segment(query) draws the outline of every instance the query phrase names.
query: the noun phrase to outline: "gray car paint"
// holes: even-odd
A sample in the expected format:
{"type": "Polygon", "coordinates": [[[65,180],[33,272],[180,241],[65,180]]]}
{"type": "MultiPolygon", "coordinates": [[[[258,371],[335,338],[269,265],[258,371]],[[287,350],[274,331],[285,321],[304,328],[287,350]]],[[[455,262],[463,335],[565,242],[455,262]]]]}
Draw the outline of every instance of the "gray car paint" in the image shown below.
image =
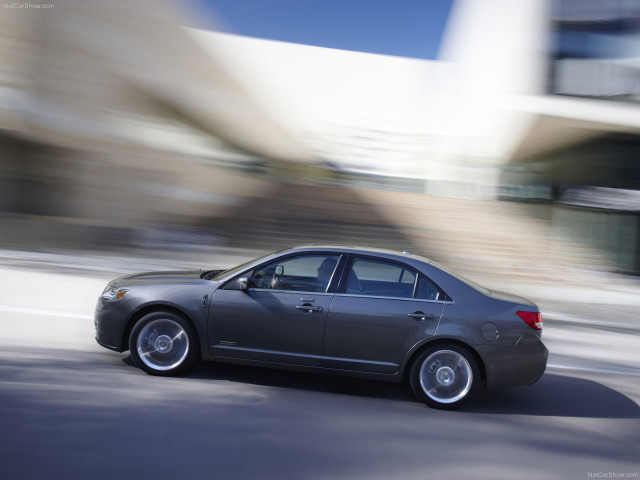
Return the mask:
{"type": "MultiPolygon", "coordinates": [[[[313,369],[356,376],[399,381],[414,356],[426,345],[436,341],[459,342],[475,352],[483,370],[487,386],[522,385],[533,383],[544,373],[548,352],[540,340],[540,332],[532,329],[515,315],[517,310],[537,311],[535,304],[523,298],[497,292],[484,293],[432,265],[428,259],[414,255],[367,248],[312,246],[291,249],[277,254],[336,252],[351,255],[375,256],[407,265],[428,277],[451,297],[452,301],[431,302],[412,299],[385,299],[342,294],[223,289],[233,285],[237,278],[251,271],[257,265],[250,263],[232,275],[221,274],[213,280],[200,279],[201,271],[161,272],[125,276],[111,282],[111,286],[127,288],[129,292],[121,301],[109,302],[100,299],[96,310],[96,340],[103,346],[118,351],[128,350],[127,336],[136,320],[152,309],[168,309],[180,312],[192,322],[198,334],[202,359],[279,367],[298,370],[313,369]],[[295,308],[310,300],[309,295],[313,295],[311,305],[321,306],[322,310],[309,312],[295,308]],[[415,319],[406,315],[417,311],[432,314],[435,318],[415,319]],[[494,329],[498,331],[495,339],[488,339],[485,332],[494,329]]],[[[272,255],[257,262],[271,261],[278,255],[272,255]]]]}
{"type": "Polygon", "coordinates": [[[420,340],[431,336],[435,333],[445,302],[435,302],[406,299],[383,298],[337,294],[332,303],[326,326],[324,350],[324,363],[325,367],[389,374],[394,374],[399,371],[406,352],[420,340]],[[423,313],[433,318],[417,319],[408,316],[417,312],[423,313]]]}
{"type": "Polygon", "coordinates": [[[334,294],[312,292],[314,293],[252,289],[248,291],[218,289],[213,295],[210,308],[209,335],[209,343],[211,352],[214,356],[280,363],[289,363],[312,366],[322,366],[324,334],[327,317],[334,294]],[[303,310],[296,307],[309,306],[309,310],[303,310]]]}

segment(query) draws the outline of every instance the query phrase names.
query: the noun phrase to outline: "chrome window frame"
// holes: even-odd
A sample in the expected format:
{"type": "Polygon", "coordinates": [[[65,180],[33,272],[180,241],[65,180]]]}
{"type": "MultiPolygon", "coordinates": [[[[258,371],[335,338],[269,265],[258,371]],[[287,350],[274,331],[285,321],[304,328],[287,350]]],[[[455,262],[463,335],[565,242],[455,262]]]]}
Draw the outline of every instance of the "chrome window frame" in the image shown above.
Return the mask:
{"type": "Polygon", "coordinates": [[[351,293],[341,292],[336,292],[335,295],[363,298],[403,300],[408,300],[432,303],[452,304],[456,301],[436,283],[420,270],[412,266],[398,260],[375,256],[376,255],[351,253],[345,268],[345,284],[348,284],[354,263],[357,258],[369,259],[380,262],[394,264],[412,272],[415,276],[413,288],[411,297],[399,297],[379,295],[374,295],[351,293]],[[416,298],[419,279],[423,277],[438,289],[446,298],[442,300],[432,300],[416,298]]]}

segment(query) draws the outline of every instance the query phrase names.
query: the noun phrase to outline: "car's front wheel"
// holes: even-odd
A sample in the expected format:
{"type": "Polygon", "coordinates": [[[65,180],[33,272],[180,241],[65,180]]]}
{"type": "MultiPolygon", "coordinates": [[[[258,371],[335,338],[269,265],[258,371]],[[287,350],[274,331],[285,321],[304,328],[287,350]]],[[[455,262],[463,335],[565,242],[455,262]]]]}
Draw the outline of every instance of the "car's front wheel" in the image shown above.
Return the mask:
{"type": "Polygon", "coordinates": [[[431,407],[441,409],[455,409],[467,403],[476,391],[479,381],[479,370],[477,362],[471,353],[466,349],[458,345],[439,345],[426,349],[414,362],[410,371],[410,382],[412,389],[417,397],[431,407]]]}
{"type": "Polygon", "coordinates": [[[169,312],[156,311],[148,314],[139,319],[132,329],[129,340],[130,354],[135,364],[149,374],[167,376],[179,374],[191,367],[197,358],[197,347],[196,337],[192,326],[182,316],[169,312]]]}

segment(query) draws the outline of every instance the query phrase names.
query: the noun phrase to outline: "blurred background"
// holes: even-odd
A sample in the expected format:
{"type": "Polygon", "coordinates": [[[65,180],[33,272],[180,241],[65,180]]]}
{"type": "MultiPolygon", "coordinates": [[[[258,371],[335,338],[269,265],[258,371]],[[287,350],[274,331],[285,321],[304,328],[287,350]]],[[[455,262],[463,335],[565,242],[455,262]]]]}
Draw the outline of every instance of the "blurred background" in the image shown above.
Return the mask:
{"type": "Polygon", "coordinates": [[[5,4],[0,19],[0,240],[7,261],[27,251],[145,258],[230,264],[260,252],[303,243],[336,242],[410,250],[438,260],[486,282],[533,282],[589,284],[601,273],[640,274],[640,108],[640,2],[624,0],[484,0],[454,0],[450,5],[436,61],[367,53],[261,39],[236,34],[211,3],[207,5],[208,29],[191,27],[207,2],[57,0],[30,4],[5,4]]]}
{"type": "Polygon", "coordinates": [[[0,3],[0,462],[6,478],[123,478],[212,478],[337,478],[541,478],[639,477],[640,374],[640,0],[31,0],[0,3]],[[127,273],[166,269],[231,267],[268,251],[300,244],[326,242],[408,250],[437,260],[485,286],[522,295],[535,301],[542,310],[549,360],[546,374],[532,387],[487,391],[462,412],[437,412],[415,402],[407,386],[225,365],[199,365],[183,378],[153,378],[134,368],[127,353],[110,352],[94,342],[94,304],[108,281],[127,273]],[[323,41],[305,40],[312,34],[322,35],[323,41]]]}

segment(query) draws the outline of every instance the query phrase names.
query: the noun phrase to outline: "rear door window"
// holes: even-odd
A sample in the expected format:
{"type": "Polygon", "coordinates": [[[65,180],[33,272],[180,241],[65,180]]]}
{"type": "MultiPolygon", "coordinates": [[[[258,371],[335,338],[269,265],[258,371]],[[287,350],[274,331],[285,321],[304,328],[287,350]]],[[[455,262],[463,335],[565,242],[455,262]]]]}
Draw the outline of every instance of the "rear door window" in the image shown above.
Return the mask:
{"type": "Polygon", "coordinates": [[[446,294],[433,283],[429,280],[424,277],[420,276],[418,282],[416,293],[416,299],[433,300],[439,300],[443,301],[446,300],[446,294]]]}
{"type": "Polygon", "coordinates": [[[401,298],[412,298],[416,277],[415,271],[395,263],[372,259],[356,257],[351,268],[346,293],[351,294],[357,294],[367,296],[375,296],[401,298]]]}

